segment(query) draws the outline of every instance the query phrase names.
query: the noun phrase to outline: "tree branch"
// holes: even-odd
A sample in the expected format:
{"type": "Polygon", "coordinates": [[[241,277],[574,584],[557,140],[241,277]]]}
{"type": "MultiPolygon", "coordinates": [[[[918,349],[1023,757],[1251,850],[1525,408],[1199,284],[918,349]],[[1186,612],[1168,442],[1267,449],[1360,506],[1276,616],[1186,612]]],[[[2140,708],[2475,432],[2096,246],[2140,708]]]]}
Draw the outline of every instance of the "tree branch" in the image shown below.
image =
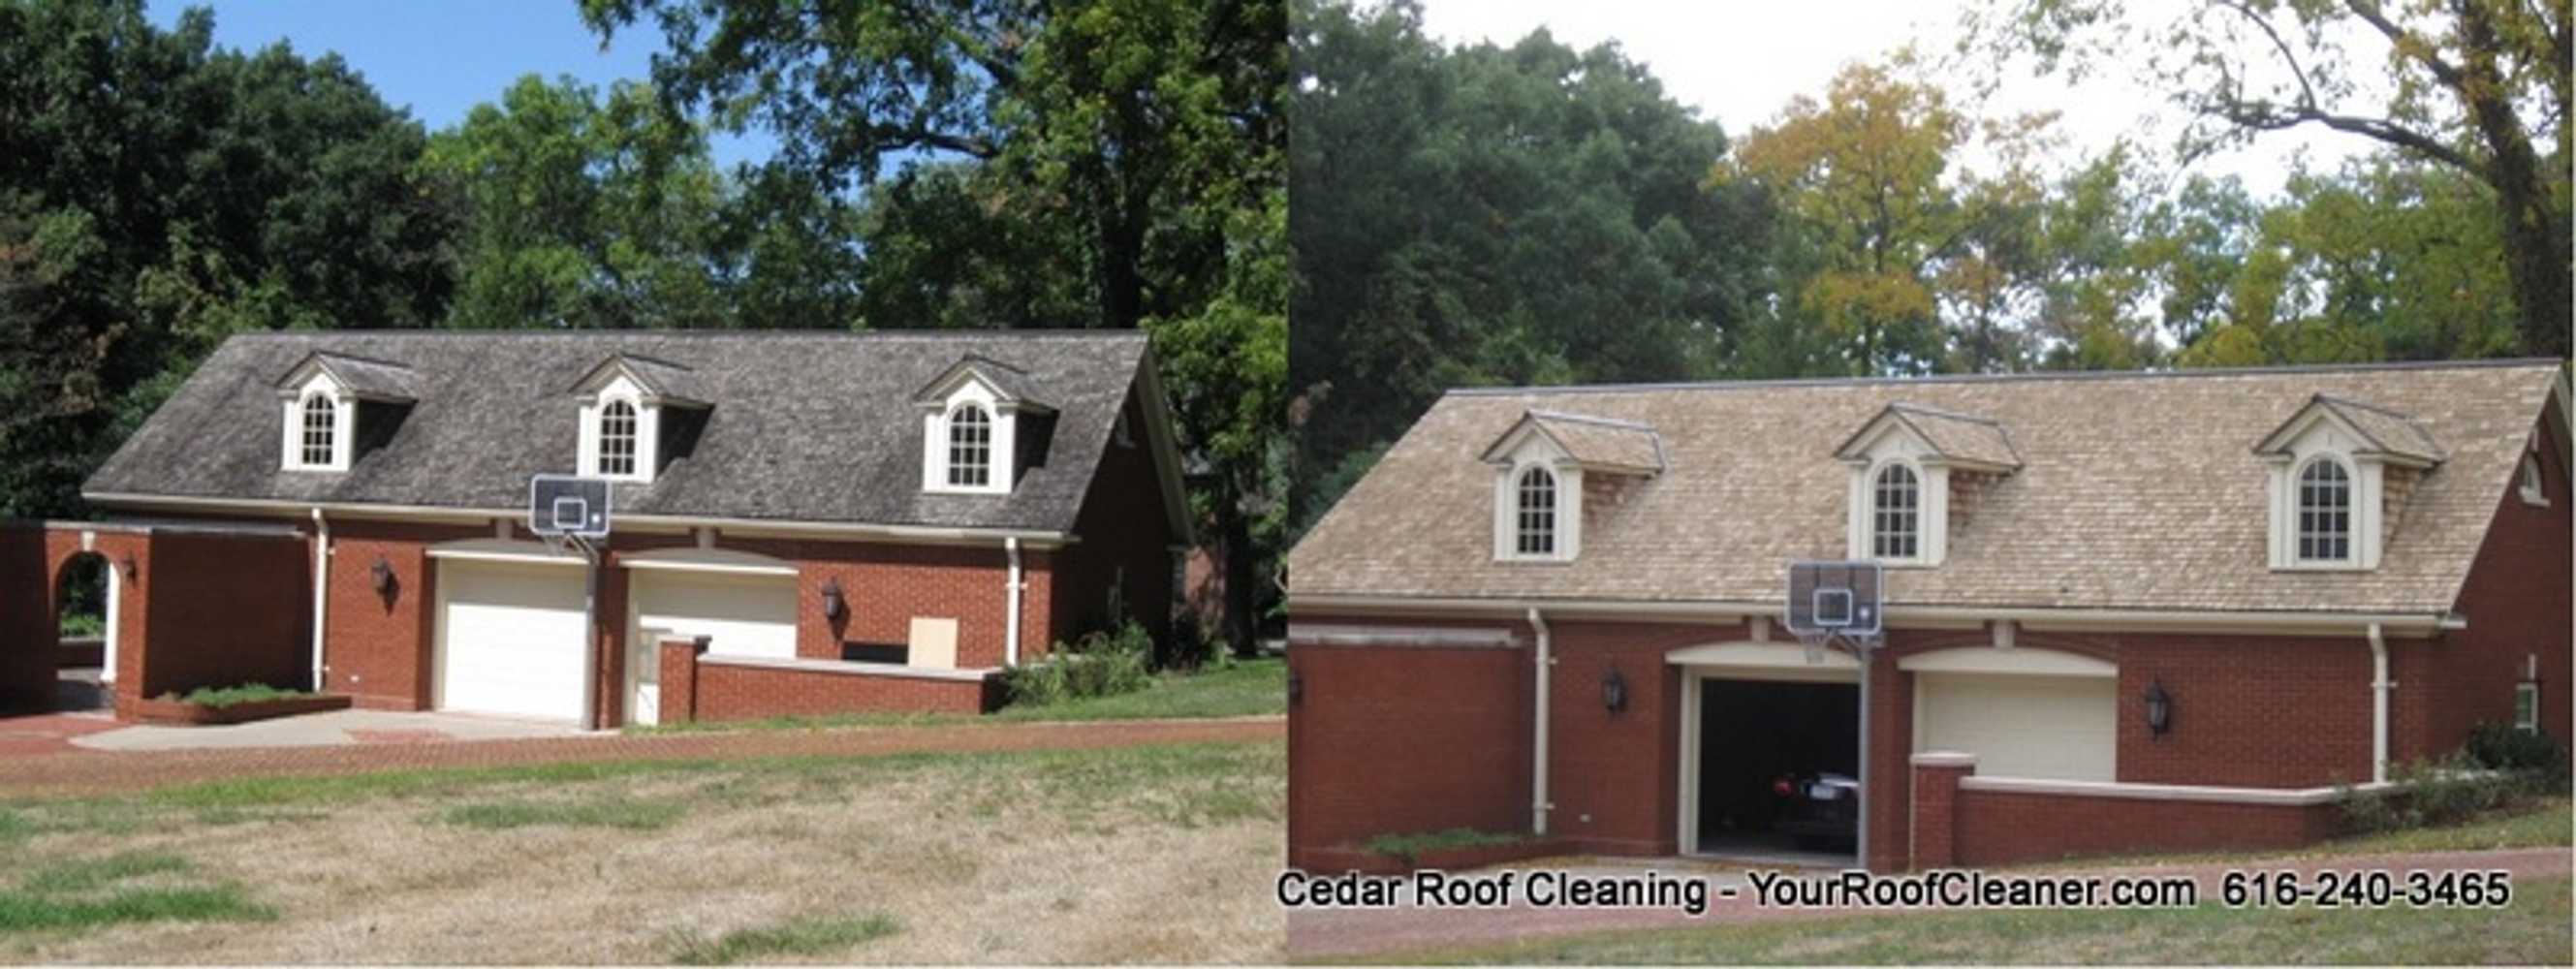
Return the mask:
{"type": "Polygon", "coordinates": [[[2312,106],[2280,109],[2261,102],[2247,103],[2230,102],[2219,106],[2219,111],[2230,123],[2257,130],[2278,131],[2313,122],[2335,130],[2365,136],[2399,148],[2407,149],[2481,177],[2485,176],[2485,170],[2469,157],[2431,137],[2384,119],[2335,114],[2312,106]]]}
{"type": "MultiPolygon", "coordinates": [[[[2386,17],[2373,0],[2345,0],[2346,7],[2382,34],[2400,54],[2408,53],[2407,31],[2386,17]]],[[[2411,56],[2423,63],[2443,84],[2456,90],[2460,88],[2461,72],[2434,52],[2429,44],[2421,44],[2411,56]]]]}
{"type": "Polygon", "coordinates": [[[2300,105],[2315,108],[2317,102],[2311,81],[2298,60],[2292,48],[2271,24],[2245,4],[2236,0],[2220,0],[2221,5],[2234,10],[2257,26],[2269,39],[2297,80],[2301,90],[2300,105]]]}

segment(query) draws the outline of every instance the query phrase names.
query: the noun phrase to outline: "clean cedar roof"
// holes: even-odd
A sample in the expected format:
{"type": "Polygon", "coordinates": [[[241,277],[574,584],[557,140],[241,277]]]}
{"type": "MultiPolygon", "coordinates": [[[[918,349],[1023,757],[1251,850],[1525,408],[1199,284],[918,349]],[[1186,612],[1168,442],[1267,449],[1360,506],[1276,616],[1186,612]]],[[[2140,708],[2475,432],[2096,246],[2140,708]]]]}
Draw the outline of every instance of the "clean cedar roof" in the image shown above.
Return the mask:
{"type": "Polygon", "coordinates": [[[568,391],[603,363],[621,356],[650,380],[709,405],[694,440],[647,484],[616,484],[617,512],[872,524],[1071,530],[1120,410],[1146,359],[1146,339],[1132,332],[953,331],[949,332],[537,331],[339,331],[249,334],[229,338],[84,485],[85,494],[389,504],[480,509],[524,509],[531,473],[575,471],[579,400],[568,391]],[[1020,481],[1008,495],[933,494],[922,491],[922,412],[910,399],[915,390],[968,355],[1006,363],[1044,390],[1055,412],[1020,481]],[[281,471],[276,380],[317,352],[397,369],[408,376],[411,403],[389,438],[362,448],[348,472],[281,471]]]}
{"type": "Polygon", "coordinates": [[[1887,571],[1888,602],[1924,605],[2149,609],[2445,612],[2450,609],[2560,371],[2555,362],[2522,362],[2096,375],[1720,383],[1703,385],[1454,391],[1436,403],[1290,554],[1294,595],[1753,603],[1778,601],[1787,561],[1845,558],[1848,466],[1834,456],[1840,442],[1891,406],[1976,416],[2006,429],[2020,467],[1985,489],[1965,524],[1954,523],[1944,564],[1887,571]],[[2413,426],[2441,444],[2443,457],[2409,496],[2379,569],[2368,572],[2276,572],[2267,567],[2268,462],[2251,449],[2320,394],[2398,417],[2373,435],[2413,426]],[[1667,469],[1585,526],[1582,554],[1574,563],[1497,563],[1491,556],[1493,469],[1475,459],[1493,437],[1535,408],[1647,423],[1661,434],[1667,469]]]}
{"type": "Polygon", "coordinates": [[[1484,452],[1485,460],[1499,460],[1505,447],[1522,439],[1520,430],[1525,425],[1553,440],[1571,459],[1581,465],[1618,471],[1650,473],[1661,471],[1663,464],[1660,442],[1652,428],[1630,422],[1602,420],[1575,415],[1533,410],[1528,412],[1484,452]]]}

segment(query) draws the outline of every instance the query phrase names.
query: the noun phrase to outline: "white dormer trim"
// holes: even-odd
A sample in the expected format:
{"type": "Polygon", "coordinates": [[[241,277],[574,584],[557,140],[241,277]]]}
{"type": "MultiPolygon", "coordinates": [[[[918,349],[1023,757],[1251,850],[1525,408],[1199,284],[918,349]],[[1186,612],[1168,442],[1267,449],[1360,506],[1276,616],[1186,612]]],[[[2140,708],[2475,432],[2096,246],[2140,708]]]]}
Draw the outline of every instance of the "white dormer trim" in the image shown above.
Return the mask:
{"type": "Polygon", "coordinates": [[[650,483],[659,465],[660,422],[663,408],[632,375],[619,368],[598,389],[587,396],[579,409],[579,436],[577,466],[582,475],[636,483],[650,483]],[[623,402],[634,409],[636,416],[634,464],[630,472],[613,474],[603,470],[601,440],[602,418],[611,402],[623,402]]]}
{"type": "Polygon", "coordinates": [[[1585,468],[1546,434],[1530,434],[1511,444],[1510,448],[1495,454],[1488,461],[1496,467],[1492,509],[1492,553],[1496,562],[1548,563],[1573,561],[1579,556],[1582,538],[1584,481],[1585,468]],[[1523,553],[1519,551],[1519,485],[1522,477],[1533,468],[1546,470],[1553,477],[1555,490],[1553,551],[1546,553],[1523,553]]]}
{"type": "Polygon", "coordinates": [[[1002,495],[1011,492],[1017,473],[1017,425],[1022,403],[1007,398],[1000,390],[971,369],[958,371],[962,378],[944,382],[944,393],[938,398],[923,401],[923,490],[933,494],[1002,495]],[[953,418],[968,408],[980,409],[990,421],[989,472],[984,485],[956,485],[949,482],[950,429],[953,418]]]}
{"type": "Polygon", "coordinates": [[[1870,561],[1897,568],[1926,568],[1940,565],[1946,558],[1951,463],[1940,456],[1927,441],[1905,429],[1901,421],[1881,424],[1875,434],[1856,446],[1843,449],[1849,471],[1847,491],[1847,560],[1870,561]],[[1888,557],[1875,555],[1876,482],[1880,473],[1893,464],[1913,471],[1917,486],[1916,554],[1909,557],[1888,557]]]}
{"type": "MultiPolygon", "coordinates": [[[[2386,470],[2393,460],[2375,450],[2367,437],[2323,409],[2265,443],[2269,452],[2261,455],[2269,464],[2268,558],[2270,568],[2277,571],[2367,571],[2377,569],[2381,557],[2386,470]],[[2349,555],[2339,559],[2324,560],[2299,558],[2300,480],[2309,466],[2330,461],[2346,473],[2351,487],[2349,555]]],[[[2400,460],[2395,463],[2421,468],[2421,462],[2400,460]]]]}
{"type": "Polygon", "coordinates": [[[292,471],[346,472],[351,464],[359,399],[325,370],[314,366],[306,372],[302,381],[281,394],[281,469],[292,471]],[[303,436],[306,402],[317,398],[328,399],[332,408],[332,453],[329,462],[311,463],[304,460],[303,436]]]}

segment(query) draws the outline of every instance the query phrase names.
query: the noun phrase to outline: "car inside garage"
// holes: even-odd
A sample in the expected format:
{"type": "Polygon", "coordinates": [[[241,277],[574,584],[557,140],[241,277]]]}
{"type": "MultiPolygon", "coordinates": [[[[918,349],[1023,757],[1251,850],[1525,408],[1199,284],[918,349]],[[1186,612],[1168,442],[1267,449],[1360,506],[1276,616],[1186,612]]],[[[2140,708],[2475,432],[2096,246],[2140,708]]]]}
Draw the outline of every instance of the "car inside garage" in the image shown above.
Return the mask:
{"type": "Polygon", "coordinates": [[[1847,856],[1853,851],[1859,769],[1859,689],[1854,683],[1694,678],[1700,691],[1698,795],[1699,851],[1712,854],[1775,854],[1818,850],[1847,856]]]}

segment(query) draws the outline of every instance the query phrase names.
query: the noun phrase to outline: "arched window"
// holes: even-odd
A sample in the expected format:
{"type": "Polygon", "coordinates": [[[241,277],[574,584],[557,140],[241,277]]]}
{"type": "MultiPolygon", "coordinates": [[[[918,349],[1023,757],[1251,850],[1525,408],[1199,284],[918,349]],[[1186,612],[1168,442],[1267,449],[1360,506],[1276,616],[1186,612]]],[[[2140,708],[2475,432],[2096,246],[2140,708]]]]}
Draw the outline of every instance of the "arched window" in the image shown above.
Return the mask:
{"type": "Polygon", "coordinates": [[[336,445],[336,404],[328,394],[316,390],[304,398],[301,408],[300,464],[312,467],[327,467],[334,464],[336,445]]]}
{"type": "Polygon", "coordinates": [[[1530,467],[1518,479],[1517,488],[1515,548],[1517,554],[1528,556],[1555,555],[1557,547],[1557,482],[1553,473],[1544,467],[1530,467]]]}
{"type": "Polygon", "coordinates": [[[1920,488],[1916,473],[1907,465],[1890,463],[1881,469],[1873,480],[1872,525],[1872,555],[1882,559],[1914,559],[1919,555],[1919,514],[1920,488]]]}
{"type": "Polygon", "coordinates": [[[598,443],[598,474],[602,476],[628,476],[636,472],[638,424],[637,414],[633,405],[623,400],[612,400],[600,409],[598,443]]]}
{"type": "Polygon", "coordinates": [[[990,485],[992,427],[991,418],[981,406],[969,403],[961,405],[951,412],[947,421],[948,443],[947,484],[958,487],[986,487],[990,485]]]}
{"type": "Polygon", "coordinates": [[[2353,510],[2351,477],[2341,464],[2329,458],[2317,458],[2301,469],[2297,482],[2297,558],[2304,562],[2339,562],[2351,559],[2353,510]]]}
{"type": "Polygon", "coordinates": [[[2547,502],[2544,471],[2539,454],[2526,454],[2521,465],[2519,476],[2519,490],[2521,499],[2528,504],[2546,507],[2547,502]]]}

